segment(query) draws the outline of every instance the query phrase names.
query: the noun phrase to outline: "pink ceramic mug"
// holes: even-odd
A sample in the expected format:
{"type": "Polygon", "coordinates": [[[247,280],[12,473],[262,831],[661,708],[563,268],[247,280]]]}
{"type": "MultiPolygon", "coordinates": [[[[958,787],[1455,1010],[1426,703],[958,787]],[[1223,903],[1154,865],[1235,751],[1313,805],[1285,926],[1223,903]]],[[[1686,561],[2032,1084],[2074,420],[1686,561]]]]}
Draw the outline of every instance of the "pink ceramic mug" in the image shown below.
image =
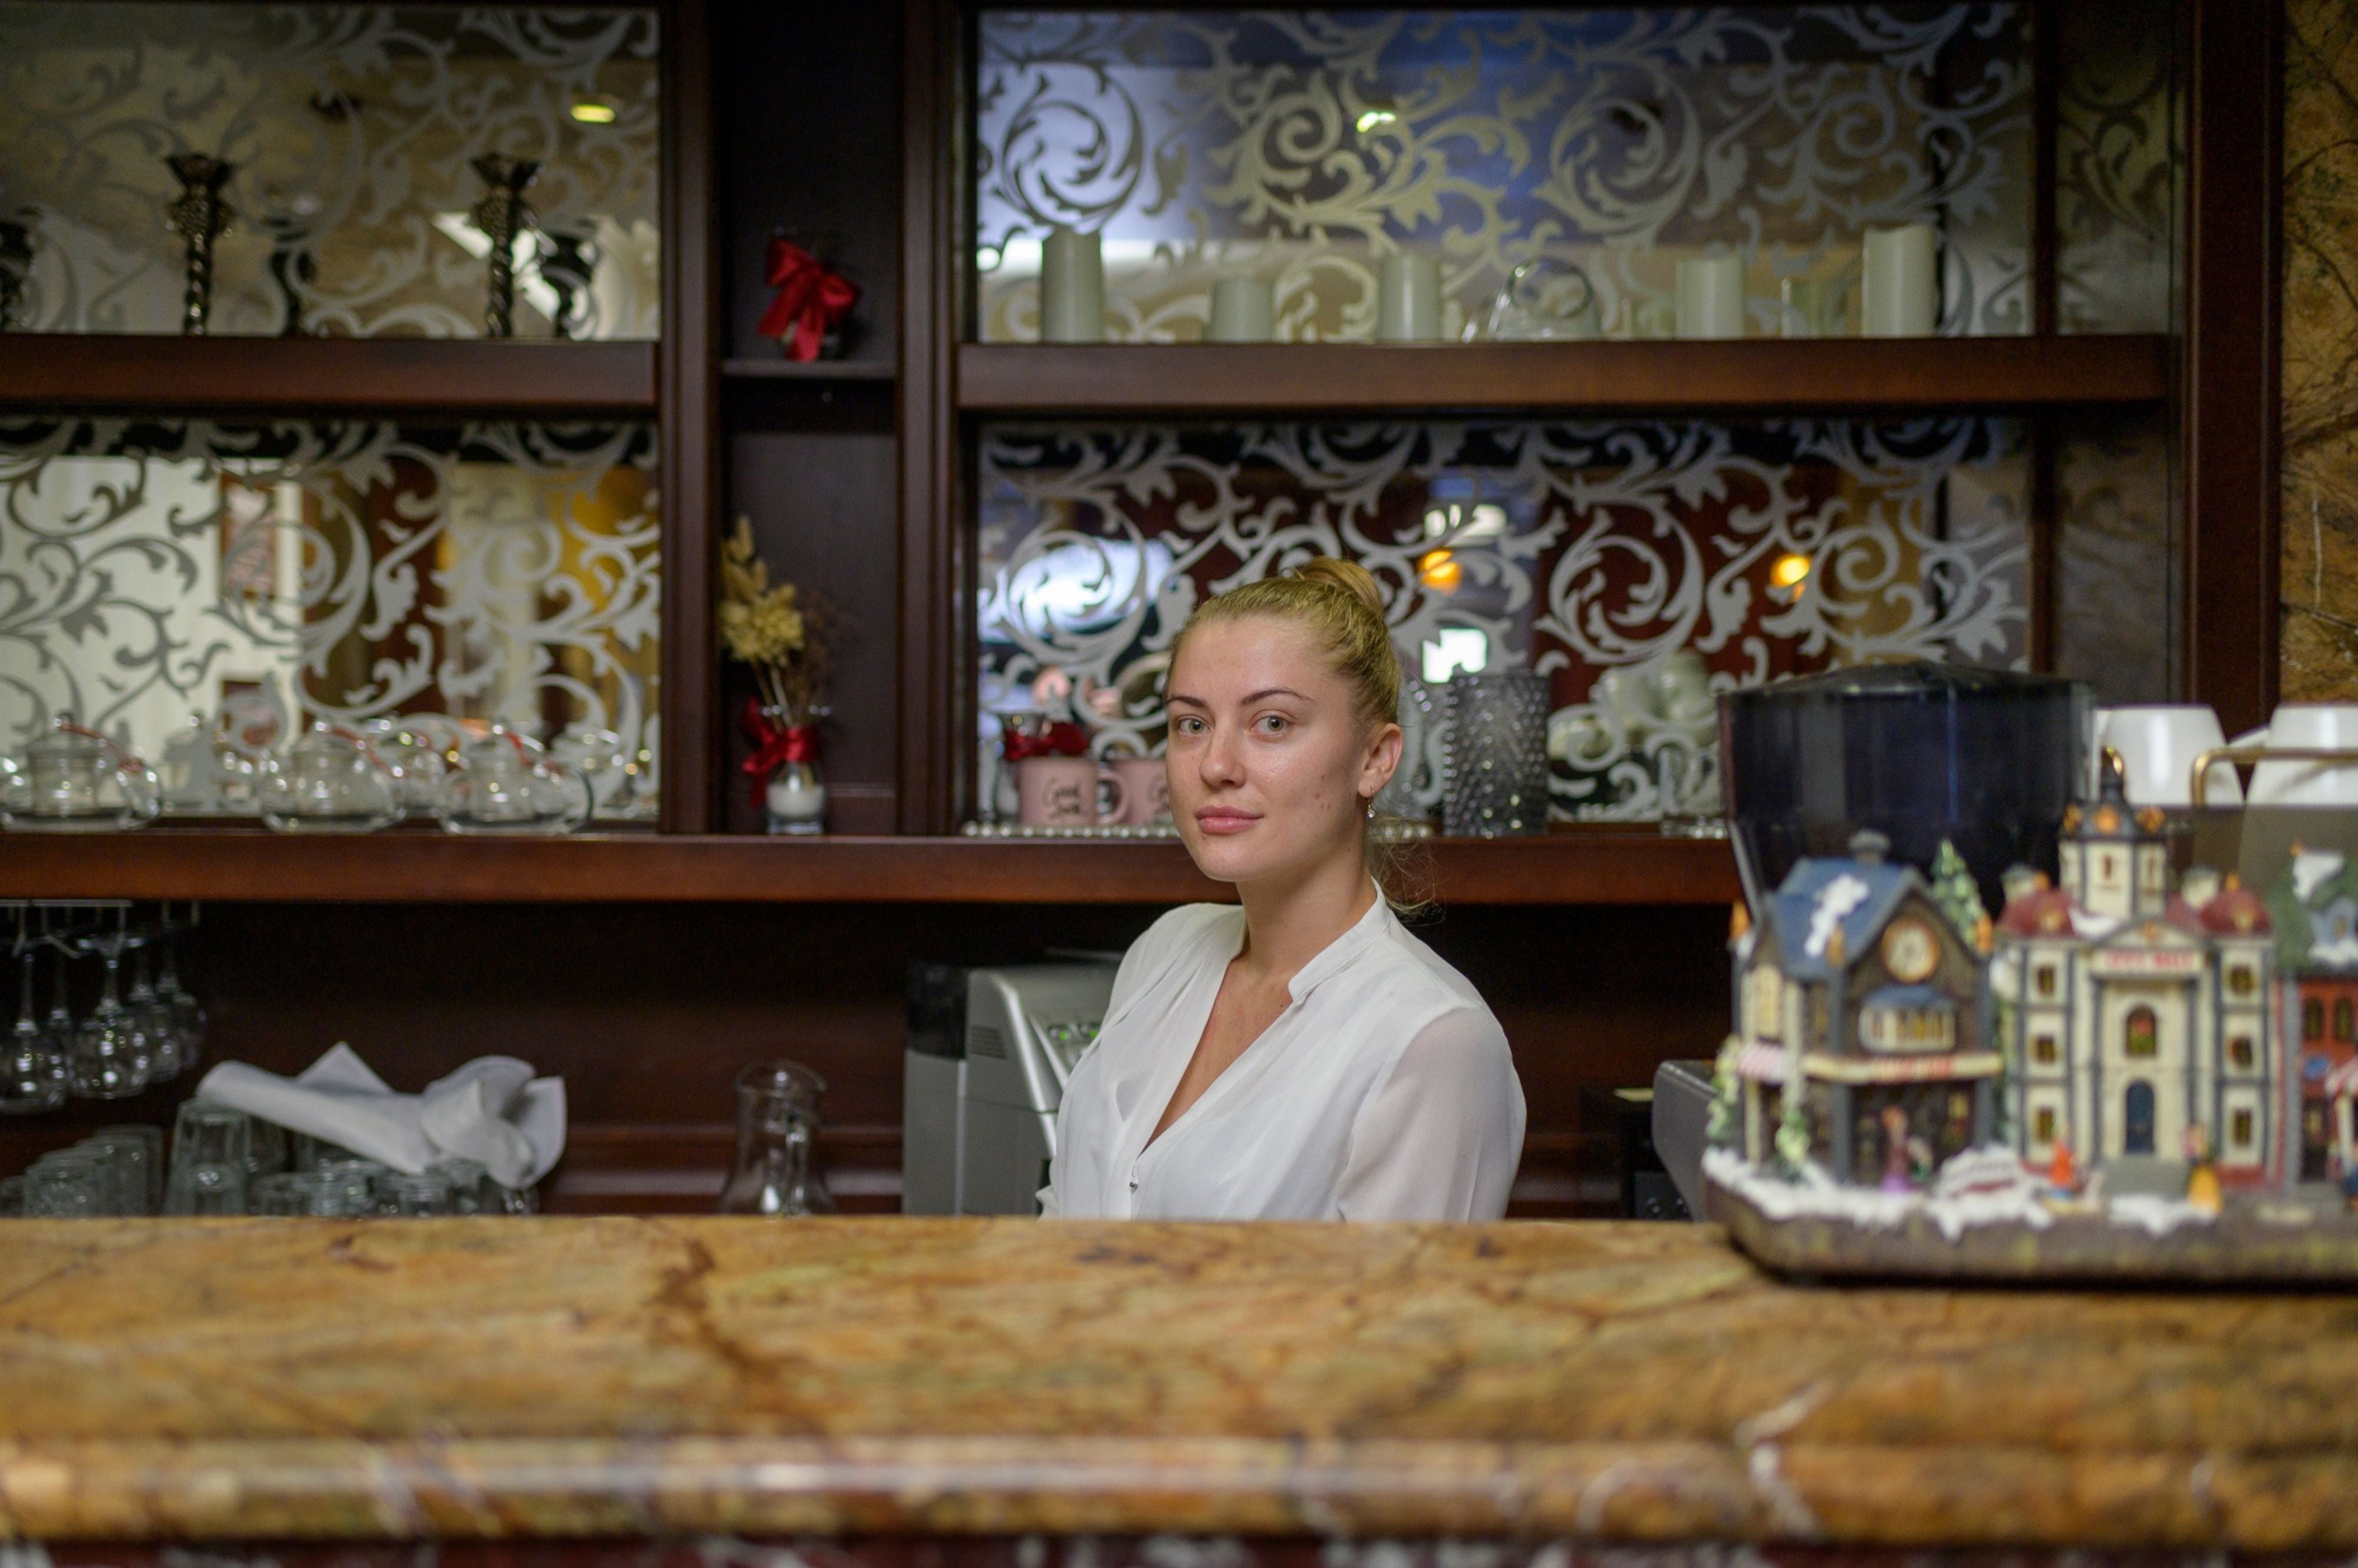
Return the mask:
{"type": "Polygon", "coordinates": [[[1109,771],[1120,780],[1126,790],[1126,803],[1115,819],[1137,827],[1172,820],[1165,760],[1158,757],[1122,756],[1109,762],[1109,771]]]}
{"type": "Polygon", "coordinates": [[[1094,760],[1084,757],[1048,756],[1024,758],[1014,764],[1019,801],[1019,824],[1037,827],[1091,826],[1121,821],[1130,800],[1130,790],[1118,774],[1103,771],[1094,760]],[[1101,784],[1110,785],[1113,796],[1110,809],[1100,815],[1098,798],[1101,784]]]}

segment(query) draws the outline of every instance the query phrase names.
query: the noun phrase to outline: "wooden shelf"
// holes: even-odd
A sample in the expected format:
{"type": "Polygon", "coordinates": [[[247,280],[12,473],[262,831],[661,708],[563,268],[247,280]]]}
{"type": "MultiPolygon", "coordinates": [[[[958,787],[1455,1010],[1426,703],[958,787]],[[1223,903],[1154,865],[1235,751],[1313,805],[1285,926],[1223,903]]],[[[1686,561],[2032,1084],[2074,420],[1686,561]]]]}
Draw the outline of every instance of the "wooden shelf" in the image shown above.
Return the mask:
{"type": "Polygon", "coordinates": [[[7,338],[0,406],[48,409],[117,409],[178,413],[367,414],[392,416],[435,413],[510,416],[645,415],[656,408],[654,342],[406,339],[184,337],[152,335],[31,334],[7,338]]]}
{"type": "Polygon", "coordinates": [[[887,362],[847,360],[799,362],[780,358],[731,358],[722,362],[721,372],[726,379],[759,381],[890,383],[897,378],[896,366],[887,362]]]}
{"type": "MultiPolygon", "coordinates": [[[[614,833],[561,838],[462,838],[413,829],[352,838],[278,836],[261,829],[157,827],[122,836],[0,835],[0,898],[101,897],[277,902],[506,903],[637,902],[1057,903],[1171,903],[1228,897],[1227,889],[1200,877],[1178,843],[833,837],[800,839],[614,833]]],[[[1725,843],[1667,839],[1648,832],[1574,830],[1538,838],[1431,841],[1433,891],[1444,904],[1686,904],[1727,903],[1738,894],[1733,858],[1725,843]]]]}
{"type": "Polygon", "coordinates": [[[1837,339],[1390,345],[1351,344],[963,345],[957,355],[957,406],[973,413],[1166,415],[1402,410],[1530,412],[1609,410],[1653,412],[1952,409],[2146,402],[2166,399],[2171,390],[2169,339],[2158,336],[2063,336],[1880,340],[1837,339]]]}

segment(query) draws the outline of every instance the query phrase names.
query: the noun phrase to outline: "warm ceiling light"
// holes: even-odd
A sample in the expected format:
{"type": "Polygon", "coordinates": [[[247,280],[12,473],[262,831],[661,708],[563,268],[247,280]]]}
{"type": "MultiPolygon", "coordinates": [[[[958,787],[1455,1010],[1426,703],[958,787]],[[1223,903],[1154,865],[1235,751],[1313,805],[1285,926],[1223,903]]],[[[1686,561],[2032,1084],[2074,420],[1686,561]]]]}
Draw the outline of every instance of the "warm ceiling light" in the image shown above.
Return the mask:
{"type": "Polygon", "coordinates": [[[1427,587],[1443,593],[1454,592],[1462,582],[1464,572],[1463,565],[1456,561],[1451,550],[1438,549],[1424,554],[1418,562],[1419,579],[1427,587]]]}
{"type": "Polygon", "coordinates": [[[1796,553],[1788,553],[1776,559],[1770,568],[1769,579],[1771,585],[1779,589],[1792,589],[1803,583],[1812,570],[1812,563],[1808,557],[1796,553]]]}
{"type": "Polygon", "coordinates": [[[1363,112],[1356,120],[1356,128],[1362,135],[1380,125],[1396,123],[1398,116],[1395,111],[1380,108],[1371,108],[1363,112]]]}
{"type": "Polygon", "coordinates": [[[571,118],[579,124],[602,125],[614,123],[617,118],[617,111],[611,103],[595,100],[584,100],[572,104],[569,111],[571,118]]]}

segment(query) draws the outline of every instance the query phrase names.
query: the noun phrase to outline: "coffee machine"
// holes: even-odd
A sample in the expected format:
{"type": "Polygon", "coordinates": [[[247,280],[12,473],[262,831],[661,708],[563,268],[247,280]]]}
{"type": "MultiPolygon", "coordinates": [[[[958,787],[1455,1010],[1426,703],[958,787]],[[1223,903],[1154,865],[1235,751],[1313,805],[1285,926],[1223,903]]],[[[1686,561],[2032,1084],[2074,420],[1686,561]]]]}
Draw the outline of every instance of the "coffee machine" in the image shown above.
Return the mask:
{"type": "Polygon", "coordinates": [[[904,1056],[903,1212],[927,1215],[1035,1215],[1053,1154],[1056,1110],[1071,1070],[1098,1033],[1110,998],[1118,961],[1114,956],[1088,956],[1076,961],[986,968],[913,963],[908,991],[908,1036],[904,1056]]]}

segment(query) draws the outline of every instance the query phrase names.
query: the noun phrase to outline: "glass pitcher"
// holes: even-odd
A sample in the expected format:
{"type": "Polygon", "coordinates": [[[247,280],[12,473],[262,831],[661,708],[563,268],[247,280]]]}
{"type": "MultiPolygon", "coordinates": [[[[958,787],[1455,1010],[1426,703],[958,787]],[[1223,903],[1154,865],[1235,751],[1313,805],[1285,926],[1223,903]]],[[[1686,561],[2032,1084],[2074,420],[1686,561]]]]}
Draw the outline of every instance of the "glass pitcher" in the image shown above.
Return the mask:
{"type": "Polygon", "coordinates": [[[279,832],[370,832],[390,826],[403,816],[397,777],[364,737],[349,729],[317,721],[289,748],[286,756],[263,780],[260,803],[265,824],[279,832]]]}
{"type": "Polygon", "coordinates": [[[161,809],[161,782],[155,771],[129,751],[62,712],[51,729],[27,745],[20,762],[0,771],[0,825],[19,831],[102,831],[137,828],[156,819],[161,809]]]}
{"type": "Polygon", "coordinates": [[[559,833],[575,831],[587,822],[595,807],[590,786],[579,771],[550,757],[531,739],[503,725],[493,725],[486,734],[464,745],[443,787],[439,816],[445,830],[462,833],[559,833]]]}
{"type": "Polygon", "coordinates": [[[718,1205],[720,1214],[803,1217],[837,1212],[817,1160],[818,1101],[827,1086],[817,1074],[796,1062],[775,1060],[750,1066],[737,1078],[738,1135],[734,1165],[718,1205]]]}

